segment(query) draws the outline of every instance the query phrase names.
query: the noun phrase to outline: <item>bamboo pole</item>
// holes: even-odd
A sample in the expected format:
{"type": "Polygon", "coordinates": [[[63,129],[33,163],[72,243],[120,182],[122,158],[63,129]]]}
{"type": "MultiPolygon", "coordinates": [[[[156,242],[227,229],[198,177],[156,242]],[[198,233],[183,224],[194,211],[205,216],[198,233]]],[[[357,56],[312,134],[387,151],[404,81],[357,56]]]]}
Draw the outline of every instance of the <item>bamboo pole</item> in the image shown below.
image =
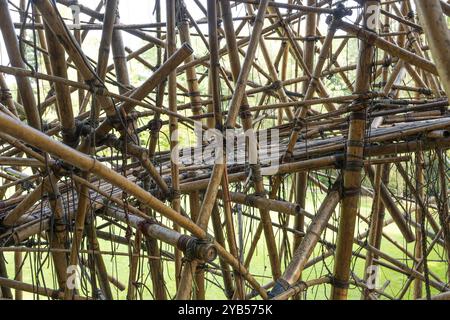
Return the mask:
{"type": "MultiPolygon", "coordinates": [[[[381,236],[383,231],[384,217],[384,208],[382,207],[381,194],[381,184],[383,180],[383,175],[385,175],[386,170],[384,165],[377,165],[376,169],[374,181],[374,199],[372,207],[371,214],[369,234],[369,244],[375,248],[380,249],[381,243],[381,236]]],[[[367,283],[368,279],[372,274],[375,266],[373,261],[378,258],[370,252],[367,253],[364,269],[364,273],[363,280],[367,283]]],[[[374,291],[367,288],[362,294],[362,299],[368,300],[373,292],[374,291]]]]}
{"type": "Polygon", "coordinates": [[[447,94],[450,94],[450,64],[448,60],[448,57],[450,53],[450,34],[448,30],[448,25],[447,20],[443,13],[441,4],[439,0],[424,1],[414,0],[419,15],[421,24],[424,26],[424,31],[427,37],[436,66],[444,88],[447,94]]]}
{"type": "MultiPolygon", "coordinates": [[[[424,162],[422,153],[418,152],[416,154],[416,188],[418,193],[418,197],[424,198],[425,194],[424,193],[425,189],[424,162]]],[[[422,234],[421,228],[416,227],[416,239],[415,258],[419,261],[423,259],[424,254],[422,246],[423,238],[427,236],[422,234]]],[[[418,299],[422,297],[422,282],[416,279],[414,281],[413,298],[418,299]]],[[[416,207],[415,221],[424,221],[424,214],[425,214],[420,206],[416,207]]],[[[416,266],[419,272],[423,272],[423,267],[416,266]]]]}
{"type": "MultiPolygon", "coordinates": [[[[248,100],[244,93],[240,107],[240,116],[243,124],[244,130],[251,135],[248,147],[249,153],[256,154],[252,168],[252,176],[255,186],[255,191],[262,196],[266,194],[261,173],[257,151],[258,148],[255,142],[254,136],[254,132],[252,126],[252,116],[248,109],[248,100]]],[[[221,3],[221,7],[225,26],[225,34],[228,48],[230,52],[230,62],[235,83],[239,87],[239,80],[242,76],[242,68],[245,66],[240,66],[235,35],[231,19],[231,7],[226,3],[221,3]]],[[[273,278],[276,279],[281,275],[281,269],[278,260],[278,255],[269,212],[262,207],[260,211],[262,227],[260,230],[264,230],[267,248],[273,254],[269,257],[270,260],[273,278]]],[[[258,10],[262,10],[261,6],[258,10]]]]}
{"type": "Polygon", "coordinates": [[[339,178],[335,183],[333,187],[325,198],[322,204],[309,227],[296,250],[291,262],[280,279],[278,279],[270,294],[273,298],[283,294],[289,287],[299,281],[302,272],[323,232],[327,226],[329,220],[340,200],[339,188],[341,183],[339,178]]]}
{"type": "MultiPolygon", "coordinates": [[[[6,45],[6,49],[12,66],[24,69],[25,65],[20,52],[17,40],[17,38],[11,18],[7,0],[2,0],[0,3],[0,28],[6,45]]],[[[30,81],[27,77],[17,76],[16,80],[20,95],[24,105],[28,123],[33,127],[37,129],[41,129],[41,122],[30,81]]]]}
{"type": "MultiPolygon", "coordinates": [[[[180,212],[181,208],[179,186],[179,174],[178,151],[179,136],[178,127],[178,119],[175,117],[169,117],[170,147],[172,151],[171,165],[172,191],[173,196],[172,201],[172,207],[176,212],[180,212]]],[[[167,55],[172,56],[176,51],[176,9],[174,1],[166,1],[167,27],[167,55]]],[[[168,99],[169,109],[173,112],[177,112],[177,91],[176,87],[177,79],[177,75],[173,68],[168,77],[168,99]]],[[[176,249],[175,256],[175,265],[177,281],[177,288],[180,284],[180,277],[182,268],[181,261],[181,252],[176,249]]],[[[178,225],[174,225],[175,230],[180,230],[178,225]]]]}
{"type": "Polygon", "coordinates": [[[252,63],[255,57],[258,46],[259,41],[262,34],[264,23],[264,18],[269,0],[262,0],[259,5],[252,32],[245,59],[242,65],[239,76],[236,81],[236,87],[234,92],[233,97],[228,106],[229,113],[228,115],[226,127],[234,127],[236,120],[242,101],[244,93],[247,83],[252,63]]]}
{"type": "MultiPolygon", "coordinates": [[[[64,295],[60,291],[41,287],[33,285],[18,281],[8,279],[4,278],[0,278],[0,284],[7,287],[14,289],[23,291],[35,294],[42,295],[54,299],[58,299],[62,300],[64,295]]],[[[89,299],[75,295],[74,300],[89,300],[89,299]]]]}
{"type": "MultiPolygon", "coordinates": [[[[447,173],[448,168],[447,159],[445,152],[441,149],[436,150],[438,161],[438,165],[439,179],[441,190],[440,199],[438,207],[439,213],[439,220],[443,230],[444,242],[447,255],[447,259],[450,263],[450,233],[449,212],[449,205],[447,193],[448,179],[447,173]]],[[[450,265],[449,263],[447,270],[447,277],[450,278],[450,265]]]]}
{"type": "MultiPolygon", "coordinates": [[[[334,254],[334,275],[322,272],[306,285],[332,284],[332,298],[345,299],[349,283],[358,286],[364,299],[403,299],[414,282],[414,298],[421,298],[423,288],[431,299],[430,287],[442,292],[449,290],[430,257],[437,243],[448,253],[448,222],[446,152],[450,145],[450,124],[442,67],[433,47],[447,35],[426,34],[439,28],[413,16],[411,1],[360,1],[352,7],[341,4],[329,7],[329,0],[302,3],[247,0],[233,2],[208,0],[208,9],[198,0],[193,3],[207,18],[194,19],[190,2],[166,1],[168,20],[162,20],[161,0],[155,2],[156,23],[121,24],[116,0],[107,1],[104,13],[73,1],[57,0],[65,6],[76,5],[91,21],[80,26],[63,21],[55,4],[47,0],[35,0],[28,15],[26,2],[22,0],[18,6],[9,1],[6,14],[18,9],[21,23],[3,23],[2,32],[9,54],[16,49],[22,65],[0,66],[0,72],[28,81],[33,99],[47,95],[37,111],[42,133],[25,125],[30,109],[17,86],[17,99],[8,93],[10,77],[0,77],[0,179],[1,252],[13,252],[18,274],[24,253],[48,254],[53,261],[51,268],[63,297],[79,299],[79,292],[65,287],[67,265],[81,265],[92,299],[113,299],[112,286],[122,291],[125,287],[107,272],[105,255],[129,257],[127,299],[140,299],[142,279],[150,278],[152,298],[163,300],[173,295],[169,281],[177,282],[176,299],[210,299],[209,282],[221,288],[228,299],[264,298],[287,299],[297,297],[307,289],[301,278],[308,266],[329,264],[334,254]],[[225,155],[225,150],[206,155],[215,141],[201,141],[205,130],[216,130],[216,141],[225,128],[245,131],[234,139],[246,142],[226,151],[246,159],[246,163],[208,162],[225,155]],[[408,277],[400,292],[387,295],[388,282],[378,289],[369,285],[374,265],[408,277]],[[261,286],[256,280],[255,259],[264,243],[272,280],[261,286]],[[89,30],[102,30],[97,61],[88,57],[84,39],[89,30]],[[147,43],[138,49],[125,48],[121,32],[147,43]],[[320,191],[326,195],[315,215],[304,210],[320,191]],[[280,139],[262,144],[265,130],[278,130],[280,139]],[[361,279],[349,270],[353,258],[365,268],[361,279]],[[195,146],[179,150],[178,145],[193,133],[197,136],[195,146]],[[348,59],[355,39],[360,41],[357,65],[348,59]],[[37,52],[36,71],[29,71],[28,51],[37,52]],[[101,251],[99,238],[124,247],[101,251]],[[400,231],[402,241],[395,240],[386,227],[394,223],[400,231]],[[80,113],[76,116],[71,94],[79,90],[80,113]],[[386,253],[384,243],[397,248],[404,260],[386,253]],[[139,85],[134,85],[136,67],[148,74],[139,85]],[[176,264],[176,273],[167,279],[165,261],[176,264]],[[340,201],[339,228],[330,220],[340,201]],[[180,123],[184,125],[187,136],[166,137],[175,133],[180,123]],[[330,27],[326,37],[320,33],[325,13],[330,27]],[[359,200],[373,201],[370,217],[359,200]],[[357,221],[369,231],[354,235],[357,221]],[[349,17],[351,10],[362,8],[364,13],[349,17]],[[383,59],[375,59],[375,48],[379,48],[383,59]],[[182,44],[177,51],[176,27],[182,44]],[[383,22],[383,33],[377,33],[378,23],[383,22]],[[114,64],[108,65],[111,47],[114,64]],[[422,158],[426,167],[414,164],[422,158]],[[181,252],[186,260],[180,269],[181,252]],[[77,82],[68,78],[77,72],[77,82]],[[248,294],[246,284],[256,289],[248,294]],[[256,155],[250,164],[249,151],[256,155]],[[32,32],[36,43],[27,39],[32,32]],[[329,229],[334,236],[322,235],[329,229]],[[393,21],[399,28],[391,31],[393,21]],[[210,226],[216,239],[208,234],[210,226]],[[373,187],[361,187],[363,181],[373,187]],[[408,243],[415,241],[413,251],[408,243]],[[310,223],[305,231],[305,218],[310,223]],[[424,174],[430,170],[437,176],[424,174]]],[[[446,6],[439,1],[440,8],[427,13],[437,21],[444,17],[446,6]]],[[[26,292],[19,276],[14,284],[17,293],[26,292]]],[[[42,268],[42,259],[29,259],[32,267],[42,268]]],[[[3,299],[9,288],[0,284],[3,299]]]]}
{"type": "MultiPolygon", "coordinates": [[[[310,39],[304,42],[304,48],[303,48],[305,63],[306,67],[310,70],[314,70],[315,45],[315,41],[312,39],[316,36],[317,22],[317,15],[311,11],[306,17],[305,24],[305,37],[310,39]]],[[[296,198],[295,202],[299,204],[302,209],[306,209],[307,186],[308,176],[308,172],[303,172],[296,175],[296,190],[295,194],[296,198]]],[[[305,227],[304,222],[304,217],[300,216],[296,216],[294,222],[296,230],[303,232],[305,227]]],[[[302,237],[296,234],[294,237],[293,249],[294,255],[296,250],[302,241],[302,237]]],[[[303,82],[302,89],[303,95],[307,93],[309,84],[307,82],[303,82]]],[[[308,0],[306,5],[311,6],[315,4],[314,0],[308,0]]]]}
{"type": "MultiPolygon", "coordinates": [[[[217,5],[215,0],[208,0],[208,13],[210,37],[209,45],[211,54],[210,84],[212,92],[215,128],[220,133],[216,135],[216,139],[220,139],[219,135],[222,130],[223,122],[220,101],[219,65],[218,54],[217,21],[217,5]]],[[[216,154],[215,162],[212,174],[200,209],[198,213],[197,225],[206,231],[217,195],[218,188],[223,176],[225,167],[223,154],[216,154]]],[[[193,260],[186,264],[182,271],[180,283],[177,293],[176,300],[188,300],[191,296],[193,274],[197,272],[199,261],[193,260]]]]}
{"type": "MultiPolygon", "coordinates": [[[[353,239],[357,212],[359,204],[359,197],[361,185],[361,170],[363,166],[361,160],[363,154],[364,134],[366,122],[366,114],[364,110],[352,113],[350,118],[348,142],[346,148],[346,160],[343,177],[343,190],[340,222],[336,252],[336,259],[334,269],[334,273],[332,297],[337,300],[343,300],[347,298],[348,286],[352,247],[352,242],[348,240],[353,239]]],[[[360,48],[357,73],[357,79],[355,85],[355,89],[357,93],[364,93],[370,90],[370,67],[374,53],[374,49],[372,45],[366,42],[360,41],[360,48]]],[[[378,30],[378,20],[370,26],[370,20],[379,8],[379,1],[364,1],[363,26],[369,30],[370,34],[375,34],[378,30]],[[375,6],[375,12],[368,10],[375,6]]],[[[363,108],[365,102],[361,101],[363,108]]]]}
{"type": "MultiPolygon", "coordinates": [[[[75,120],[73,112],[73,108],[69,88],[60,82],[54,82],[57,105],[58,116],[61,124],[63,139],[65,143],[71,146],[76,147],[79,141],[76,132],[75,120]]],[[[45,33],[48,44],[52,75],[67,79],[68,79],[66,59],[65,58],[65,51],[52,32],[50,31],[48,26],[46,26],[45,33]]]]}

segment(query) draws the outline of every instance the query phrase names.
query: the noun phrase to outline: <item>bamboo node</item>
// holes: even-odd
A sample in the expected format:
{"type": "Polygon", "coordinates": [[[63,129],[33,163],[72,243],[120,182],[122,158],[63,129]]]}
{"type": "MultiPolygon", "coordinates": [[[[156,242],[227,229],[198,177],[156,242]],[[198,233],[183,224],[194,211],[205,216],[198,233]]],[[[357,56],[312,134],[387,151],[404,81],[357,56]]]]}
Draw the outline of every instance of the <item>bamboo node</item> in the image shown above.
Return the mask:
{"type": "Polygon", "coordinates": [[[356,147],[363,148],[365,145],[363,141],[355,140],[348,140],[347,143],[347,147],[356,147]]]}
{"type": "Polygon", "coordinates": [[[335,277],[331,276],[329,276],[330,280],[330,284],[331,283],[333,287],[341,289],[348,289],[349,287],[349,282],[347,281],[340,280],[335,277]]]}
{"type": "Polygon", "coordinates": [[[360,160],[350,160],[352,161],[347,160],[345,164],[345,170],[348,171],[360,172],[362,169],[364,165],[364,161],[360,160]]]}
{"type": "Polygon", "coordinates": [[[360,195],[361,194],[361,190],[358,188],[346,188],[342,186],[341,191],[341,197],[343,198],[352,197],[356,197],[360,195]]]}
{"type": "Polygon", "coordinates": [[[249,105],[241,105],[240,111],[239,115],[242,120],[244,120],[248,119],[253,116],[250,110],[249,109],[249,105]]]}
{"type": "Polygon", "coordinates": [[[367,114],[364,112],[352,112],[349,117],[348,116],[349,121],[365,121],[367,118],[367,114]]]}

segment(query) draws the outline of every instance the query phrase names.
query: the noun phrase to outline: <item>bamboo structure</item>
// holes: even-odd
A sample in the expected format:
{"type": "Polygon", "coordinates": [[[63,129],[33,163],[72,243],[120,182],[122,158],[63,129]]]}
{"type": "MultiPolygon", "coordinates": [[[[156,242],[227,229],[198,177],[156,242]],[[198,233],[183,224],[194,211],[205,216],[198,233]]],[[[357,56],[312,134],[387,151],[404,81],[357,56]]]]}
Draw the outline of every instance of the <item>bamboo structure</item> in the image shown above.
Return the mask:
{"type": "Polygon", "coordinates": [[[450,291],[450,174],[450,59],[449,4],[438,0],[233,0],[99,1],[34,0],[30,1],[0,0],[0,299],[102,300],[311,299],[411,299],[448,300],[450,291]]]}

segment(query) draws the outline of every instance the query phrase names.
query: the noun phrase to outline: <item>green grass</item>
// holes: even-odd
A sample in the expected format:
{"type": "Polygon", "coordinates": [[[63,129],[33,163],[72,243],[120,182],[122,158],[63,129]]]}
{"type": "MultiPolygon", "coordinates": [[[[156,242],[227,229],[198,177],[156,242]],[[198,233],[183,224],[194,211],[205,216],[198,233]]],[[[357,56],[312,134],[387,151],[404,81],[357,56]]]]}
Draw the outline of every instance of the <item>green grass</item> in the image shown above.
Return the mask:
{"type": "MultiPolygon", "coordinates": [[[[56,280],[52,273],[52,260],[46,252],[40,255],[33,253],[28,255],[23,268],[24,282],[33,283],[32,274],[36,274],[36,266],[42,264],[42,269],[39,273],[39,282],[41,286],[45,285],[50,288],[56,288],[56,280]],[[35,261],[42,261],[36,264],[35,261]]],[[[271,279],[270,263],[263,236],[250,266],[250,271],[261,284],[269,283],[271,279]]],[[[129,259],[125,256],[112,256],[104,255],[105,262],[109,274],[117,278],[124,284],[128,283],[129,259]]],[[[381,266],[379,284],[383,285],[388,279],[390,282],[385,291],[388,295],[397,296],[408,277],[381,266]]],[[[328,274],[333,270],[333,258],[328,258],[324,263],[320,263],[304,271],[303,280],[315,279],[328,274]]],[[[446,263],[438,262],[444,256],[441,247],[437,246],[435,251],[429,258],[429,269],[446,282],[446,263]]],[[[213,283],[222,285],[220,277],[207,272],[207,299],[221,299],[225,298],[222,290],[213,283]]],[[[175,293],[174,263],[164,259],[163,264],[167,289],[172,297],[175,293]]],[[[148,260],[141,258],[140,263],[140,268],[144,276],[139,279],[148,289],[141,290],[143,299],[151,299],[151,281],[148,275],[148,260]]],[[[393,245],[384,239],[382,243],[382,251],[412,267],[412,260],[404,260],[406,255],[393,245]]],[[[331,285],[322,285],[308,290],[307,299],[326,299],[330,297],[331,285]]],[[[414,243],[406,244],[396,225],[392,224],[384,230],[391,238],[407,248],[410,252],[414,252],[414,243]]],[[[321,192],[308,195],[307,211],[315,213],[324,196],[321,192]]],[[[129,249],[125,246],[113,245],[105,241],[101,241],[101,250],[106,251],[111,251],[127,253],[129,249]]],[[[363,277],[364,259],[353,259],[352,269],[359,278],[363,277]]],[[[369,215],[371,207],[371,199],[362,197],[361,206],[361,214],[365,216],[369,215]]],[[[355,287],[351,287],[349,293],[349,299],[360,299],[361,291],[355,287]]],[[[10,277],[13,273],[13,254],[9,253],[5,254],[8,263],[8,270],[10,277]]],[[[115,299],[126,299],[126,291],[122,292],[113,287],[115,299]]],[[[336,235],[328,230],[325,238],[334,244],[336,235]]],[[[361,234],[367,229],[367,225],[359,219],[358,230],[361,234]]],[[[257,223],[246,218],[244,226],[252,222],[252,230],[256,229],[257,223]]],[[[319,245],[313,254],[314,258],[322,253],[322,249],[319,245]]],[[[252,237],[251,232],[246,236],[247,250],[252,237]]],[[[272,221],[278,221],[278,214],[272,213],[272,221]]],[[[124,232],[116,228],[113,232],[123,236],[124,232]]],[[[23,296],[27,299],[32,299],[34,295],[26,293],[23,296]]],[[[172,250],[169,246],[163,245],[162,249],[168,251],[172,250]]],[[[280,241],[282,234],[278,230],[276,238],[280,241]]],[[[329,222],[336,225],[336,216],[329,222]]],[[[411,289],[404,298],[411,298],[411,289]]],[[[354,244],[353,251],[358,251],[358,247],[354,244]]],[[[361,250],[361,254],[365,255],[365,250],[361,250]]],[[[433,288],[431,293],[438,293],[433,288]]],[[[44,296],[39,299],[46,299],[44,296]]]]}

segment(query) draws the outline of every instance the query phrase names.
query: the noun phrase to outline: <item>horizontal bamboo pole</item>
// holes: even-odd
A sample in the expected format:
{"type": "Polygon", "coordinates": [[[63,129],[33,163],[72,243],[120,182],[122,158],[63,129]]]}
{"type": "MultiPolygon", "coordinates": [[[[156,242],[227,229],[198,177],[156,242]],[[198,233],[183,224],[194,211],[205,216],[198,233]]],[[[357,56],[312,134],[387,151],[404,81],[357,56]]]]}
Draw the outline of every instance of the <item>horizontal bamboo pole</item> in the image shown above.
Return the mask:
{"type": "MultiPolygon", "coordinates": [[[[266,209],[268,210],[286,214],[294,216],[301,214],[302,211],[299,205],[295,203],[291,203],[286,201],[282,201],[270,199],[263,197],[255,195],[247,195],[243,193],[230,192],[230,200],[236,203],[253,207],[266,209]]],[[[219,191],[218,196],[219,198],[223,198],[223,194],[222,191],[219,191]]]]}
{"type": "MultiPolygon", "coordinates": [[[[58,290],[55,290],[42,287],[33,285],[18,281],[4,278],[0,278],[0,285],[3,286],[9,287],[9,288],[27,292],[44,296],[54,299],[63,300],[64,298],[64,293],[58,290]]],[[[73,300],[90,300],[89,298],[81,297],[77,295],[73,295],[73,300]]]]}

